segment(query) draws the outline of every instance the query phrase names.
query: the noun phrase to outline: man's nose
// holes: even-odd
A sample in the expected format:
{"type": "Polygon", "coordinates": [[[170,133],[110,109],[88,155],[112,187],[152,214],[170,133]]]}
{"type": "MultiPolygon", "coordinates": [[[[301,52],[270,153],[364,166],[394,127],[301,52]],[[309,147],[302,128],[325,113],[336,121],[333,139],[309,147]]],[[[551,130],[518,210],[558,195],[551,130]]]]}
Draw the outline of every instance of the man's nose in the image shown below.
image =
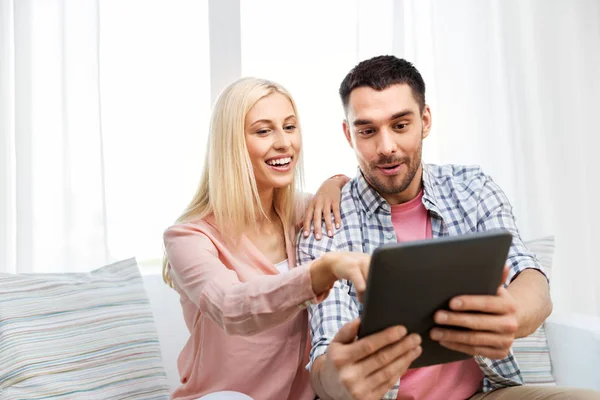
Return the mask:
{"type": "Polygon", "coordinates": [[[382,129],[379,134],[378,137],[377,150],[379,154],[387,156],[397,153],[397,146],[392,132],[387,129],[382,129]]]}

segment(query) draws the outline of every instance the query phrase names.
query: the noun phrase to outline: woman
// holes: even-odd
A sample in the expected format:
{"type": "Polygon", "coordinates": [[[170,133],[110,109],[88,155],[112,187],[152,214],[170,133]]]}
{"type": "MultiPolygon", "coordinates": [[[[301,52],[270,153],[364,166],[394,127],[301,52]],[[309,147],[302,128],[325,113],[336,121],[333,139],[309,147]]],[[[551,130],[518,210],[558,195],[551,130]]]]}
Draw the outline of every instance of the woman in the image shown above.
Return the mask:
{"type": "MultiPolygon", "coordinates": [[[[301,138],[296,107],[289,93],[278,84],[247,77],[236,82],[224,90],[216,104],[212,116],[207,156],[199,189],[177,224],[166,230],[164,237],[166,256],[163,272],[166,281],[173,284],[180,296],[185,319],[191,335],[178,360],[178,364],[182,385],[172,396],[176,399],[195,399],[208,393],[229,390],[244,393],[257,400],[270,399],[312,400],[314,396],[306,366],[310,347],[306,303],[324,300],[336,279],[351,279],[360,290],[364,290],[369,256],[355,253],[331,253],[306,265],[295,267],[294,230],[304,206],[296,197],[296,179],[301,171],[301,138]]],[[[343,186],[343,181],[333,179],[326,185],[343,186]]],[[[339,201],[339,189],[335,197],[339,201]]]]}

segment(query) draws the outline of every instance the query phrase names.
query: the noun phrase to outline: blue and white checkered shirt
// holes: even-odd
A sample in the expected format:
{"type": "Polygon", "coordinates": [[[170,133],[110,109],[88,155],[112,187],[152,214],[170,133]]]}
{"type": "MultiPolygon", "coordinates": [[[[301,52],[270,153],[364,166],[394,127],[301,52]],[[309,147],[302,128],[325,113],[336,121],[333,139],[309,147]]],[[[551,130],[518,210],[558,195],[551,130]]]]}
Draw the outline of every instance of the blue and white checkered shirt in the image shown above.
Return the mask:
{"type": "MultiPolygon", "coordinates": [[[[526,249],[518,233],[510,203],[500,187],[478,167],[450,165],[439,166],[426,164],[423,168],[423,203],[431,219],[433,237],[451,236],[502,228],[512,233],[513,239],[507,262],[510,267],[508,283],[519,273],[528,268],[543,270],[534,255],[526,249]]],[[[397,241],[391,218],[391,206],[366,181],[360,172],[342,189],[341,210],[342,225],[332,238],[325,236],[318,242],[312,234],[307,238],[300,236],[297,247],[299,264],[309,262],[330,251],[346,251],[371,253],[379,246],[397,241]]],[[[327,347],[342,326],[358,317],[362,311],[362,305],[358,302],[355,290],[350,281],[341,280],[336,282],[326,300],[319,304],[310,306],[309,311],[312,345],[308,370],[318,357],[327,352],[327,347]]],[[[483,390],[487,391],[503,387],[523,384],[519,367],[512,353],[503,360],[493,360],[478,356],[474,357],[484,375],[483,390]]],[[[396,399],[400,384],[399,380],[383,399],[396,399]]]]}

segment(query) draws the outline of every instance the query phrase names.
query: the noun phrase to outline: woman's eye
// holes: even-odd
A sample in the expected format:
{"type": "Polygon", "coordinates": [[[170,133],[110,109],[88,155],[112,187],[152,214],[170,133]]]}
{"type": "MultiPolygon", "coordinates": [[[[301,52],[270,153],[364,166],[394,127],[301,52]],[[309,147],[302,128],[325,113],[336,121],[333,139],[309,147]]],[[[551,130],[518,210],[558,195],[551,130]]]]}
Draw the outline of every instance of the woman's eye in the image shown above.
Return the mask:
{"type": "Polygon", "coordinates": [[[267,129],[260,129],[262,130],[258,130],[256,133],[261,135],[266,134],[270,131],[267,129]]]}
{"type": "Polygon", "coordinates": [[[292,131],[296,129],[296,126],[294,125],[287,125],[289,126],[285,126],[284,129],[290,131],[292,131]]]}

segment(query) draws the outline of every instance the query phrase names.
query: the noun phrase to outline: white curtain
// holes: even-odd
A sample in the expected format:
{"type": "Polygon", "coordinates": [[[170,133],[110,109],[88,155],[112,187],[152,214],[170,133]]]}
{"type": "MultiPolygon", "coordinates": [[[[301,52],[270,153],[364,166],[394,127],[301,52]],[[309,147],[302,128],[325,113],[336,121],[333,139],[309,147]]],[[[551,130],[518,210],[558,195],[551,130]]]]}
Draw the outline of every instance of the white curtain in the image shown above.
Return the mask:
{"type": "Polygon", "coordinates": [[[103,168],[98,81],[98,32],[97,3],[93,1],[65,0],[0,0],[0,272],[81,271],[107,261],[103,168]]]}
{"type": "Polygon", "coordinates": [[[427,100],[433,112],[433,131],[424,144],[425,162],[441,163],[478,164],[499,183],[511,200],[524,239],[553,235],[557,241],[551,286],[556,309],[600,315],[600,259],[596,246],[600,241],[600,216],[595,209],[599,193],[600,173],[596,154],[599,144],[596,114],[600,108],[600,3],[594,0],[553,1],[541,0],[364,0],[323,2],[318,0],[284,3],[274,0],[255,0],[251,4],[241,3],[241,34],[242,74],[262,76],[276,80],[288,88],[297,101],[303,127],[307,189],[313,192],[326,177],[342,172],[353,175],[356,162],[343,137],[341,128],[342,110],[336,91],[343,77],[356,62],[380,54],[394,54],[412,61],[422,73],[427,85],[427,100]],[[273,22],[264,26],[254,24],[265,15],[273,22]]]}
{"type": "Polygon", "coordinates": [[[428,87],[428,99],[433,115],[433,132],[424,145],[425,159],[430,162],[479,164],[500,184],[512,201],[522,235],[526,239],[554,235],[556,239],[555,259],[552,274],[552,287],[555,309],[600,315],[600,255],[597,245],[600,241],[600,215],[597,211],[600,188],[600,169],[597,153],[600,143],[597,117],[600,105],[600,2],[593,0],[555,1],[537,0],[476,0],[434,1],[406,0],[396,3],[402,18],[396,26],[394,47],[397,54],[413,61],[423,74],[428,87]]]}
{"type": "Polygon", "coordinates": [[[600,216],[596,210],[599,188],[597,113],[600,107],[600,3],[594,0],[453,0],[374,0],[281,2],[277,0],[210,0],[212,15],[239,25],[239,33],[225,24],[212,23],[209,50],[207,1],[78,0],[0,0],[0,272],[87,270],[113,259],[134,256],[155,264],[160,256],[161,231],[177,216],[194,191],[200,171],[212,92],[242,74],[274,79],[290,89],[298,104],[304,131],[306,187],[313,192],[326,177],[339,173],[354,174],[356,161],[341,132],[342,111],[336,91],[343,76],[357,61],[386,52],[412,60],[424,76],[433,116],[433,131],[423,147],[426,162],[479,164],[503,187],[515,207],[521,233],[527,239],[550,235],[557,237],[552,289],[556,309],[600,315],[600,264],[596,245],[600,240],[600,216]],[[209,87],[209,53],[214,85],[209,87]]]}
{"type": "Polygon", "coordinates": [[[145,271],[157,272],[162,254],[162,233],[177,217],[193,196],[200,175],[210,108],[208,29],[208,2],[203,0],[0,0],[0,272],[50,272],[88,271],[109,262],[135,256],[145,271]]]}

